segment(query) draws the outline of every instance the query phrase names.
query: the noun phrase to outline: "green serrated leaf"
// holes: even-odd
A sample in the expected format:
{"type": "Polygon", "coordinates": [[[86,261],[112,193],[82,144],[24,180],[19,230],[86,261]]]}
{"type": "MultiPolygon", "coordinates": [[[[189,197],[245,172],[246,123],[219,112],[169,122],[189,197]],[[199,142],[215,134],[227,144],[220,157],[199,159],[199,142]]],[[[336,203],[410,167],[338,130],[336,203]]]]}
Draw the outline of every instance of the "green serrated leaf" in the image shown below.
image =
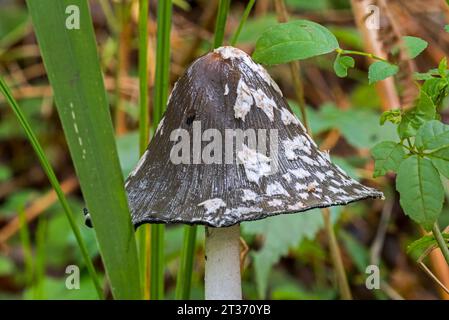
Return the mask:
{"type": "Polygon", "coordinates": [[[322,218],[318,210],[312,210],[305,213],[291,215],[287,215],[269,218],[242,225],[244,234],[259,235],[263,235],[265,239],[263,247],[254,254],[254,264],[256,280],[259,295],[261,298],[265,297],[269,274],[273,265],[278,262],[280,258],[288,253],[289,249],[298,245],[303,239],[307,238],[312,239],[315,235],[322,227],[322,218]]]}
{"type": "Polygon", "coordinates": [[[447,79],[443,78],[439,78],[433,77],[434,78],[427,79],[424,83],[421,89],[423,91],[431,98],[435,106],[439,106],[444,98],[448,95],[448,93],[449,85],[447,79]]]}
{"type": "Polygon", "coordinates": [[[258,62],[269,65],[285,63],[296,60],[301,60],[331,52],[338,48],[338,42],[334,35],[326,28],[314,22],[306,20],[298,20],[286,23],[281,23],[271,27],[265,31],[257,41],[255,50],[253,54],[253,59],[258,62]]]}
{"type": "Polygon", "coordinates": [[[383,125],[384,125],[386,121],[388,121],[394,124],[398,124],[401,122],[402,118],[402,113],[401,109],[392,109],[394,110],[390,110],[383,112],[380,118],[380,124],[383,125]]]}
{"type": "Polygon", "coordinates": [[[432,162],[438,170],[442,175],[449,178],[449,145],[445,145],[445,146],[434,151],[429,154],[430,159],[431,158],[432,162]]]}
{"type": "Polygon", "coordinates": [[[437,120],[433,120],[425,123],[418,131],[416,137],[415,145],[420,149],[425,150],[430,150],[439,148],[445,145],[449,145],[449,125],[446,125],[441,122],[437,120]]]}
{"type": "Polygon", "coordinates": [[[348,68],[353,68],[355,65],[355,61],[352,57],[348,56],[343,56],[337,55],[337,58],[335,59],[333,67],[335,72],[337,76],[343,78],[347,76],[348,72],[348,68]]]}
{"type": "Polygon", "coordinates": [[[420,38],[411,36],[403,36],[402,39],[407,50],[409,57],[412,59],[416,57],[426,49],[428,45],[428,43],[424,40],[420,38]]]}
{"type": "MultiPolygon", "coordinates": [[[[430,247],[433,246],[438,245],[433,235],[426,235],[415,241],[408,246],[407,247],[407,254],[420,256],[426,250],[430,247]]],[[[449,234],[445,233],[443,233],[443,238],[447,241],[449,241],[449,234]]]]}
{"type": "Polygon", "coordinates": [[[398,170],[396,183],[396,187],[400,195],[400,203],[406,215],[422,226],[427,230],[431,230],[432,226],[438,218],[442,209],[444,197],[444,192],[439,173],[430,160],[414,155],[403,161],[398,170]]]}
{"type": "Polygon", "coordinates": [[[374,83],[385,79],[396,74],[399,70],[398,66],[382,61],[377,61],[370,65],[368,72],[369,84],[373,84],[374,83]]]}
{"type": "Polygon", "coordinates": [[[404,147],[401,144],[390,141],[385,141],[376,145],[371,151],[372,155],[375,160],[375,164],[374,177],[385,175],[389,171],[396,172],[401,164],[405,157],[404,147]]]}
{"type": "Polygon", "coordinates": [[[449,161],[439,158],[431,158],[431,160],[433,164],[437,169],[440,173],[442,175],[447,178],[449,178],[449,161]]]}
{"type": "Polygon", "coordinates": [[[436,108],[432,100],[429,96],[425,91],[421,90],[420,95],[415,107],[413,109],[409,110],[403,114],[401,122],[398,127],[398,133],[402,140],[416,135],[418,129],[426,122],[435,119],[436,112],[436,108]]]}

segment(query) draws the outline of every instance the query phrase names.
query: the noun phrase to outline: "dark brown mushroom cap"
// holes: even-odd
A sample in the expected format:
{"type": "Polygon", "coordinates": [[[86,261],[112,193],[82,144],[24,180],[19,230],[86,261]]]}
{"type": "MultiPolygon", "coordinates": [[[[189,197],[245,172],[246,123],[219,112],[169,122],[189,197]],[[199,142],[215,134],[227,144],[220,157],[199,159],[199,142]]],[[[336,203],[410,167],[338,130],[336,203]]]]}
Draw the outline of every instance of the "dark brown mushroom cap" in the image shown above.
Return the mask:
{"type": "Polygon", "coordinates": [[[225,227],[244,221],[254,220],[285,213],[296,213],[314,208],[341,205],[368,198],[381,198],[383,193],[362,185],[350,177],[339,167],[331,163],[328,153],[319,150],[300,122],[292,113],[282,93],[263,67],[253,62],[247,54],[233,47],[222,47],[194,61],[176,84],[169,99],[167,110],[152,140],[137,166],[127,179],[126,186],[134,226],[144,223],[174,223],[201,224],[217,227],[225,227]],[[249,145],[249,139],[227,150],[223,141],[220,155],[216,148],[212,155],[222,159],[221,163],[205,164],[201,157],[212,139],[198,143],[202,136],[193,136],[200,125],[202,134],[208,129],[216,129],[225,141],[226,131],[255,129],[259,145],[249,145]],[[190,137],[190,154],[186,163],[174,164],[171,158],[176,151],[172,148],[180,141],[170,137],[179,128],[190,137]],[[278,148],[270,148],[277,140],[278,148]],[[267,152],[258,148],[265,144],[267,152]],[[226,161],[230,154],[232,162],[226,161]]]}

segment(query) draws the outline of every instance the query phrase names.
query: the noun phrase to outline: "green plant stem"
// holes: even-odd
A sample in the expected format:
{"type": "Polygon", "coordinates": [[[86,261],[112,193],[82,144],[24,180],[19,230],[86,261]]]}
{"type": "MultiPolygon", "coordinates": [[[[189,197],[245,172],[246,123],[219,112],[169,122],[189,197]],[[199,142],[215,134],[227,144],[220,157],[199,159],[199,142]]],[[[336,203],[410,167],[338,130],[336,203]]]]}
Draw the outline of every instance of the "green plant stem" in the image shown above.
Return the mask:
{"type": "MultiPolygon", "coordinates": [[[[146,149],[149,139],[149,125],[148,102],[148,22],[149,0],[139,0],[139,22],[138,26],[139,34],[139,55],[138,62],[139,84],[139,154],[142,155],[146,149]]],[[[136,233],[137,238],[141,277],[143,284],[142,286],[144,299],[149,299],[150,295],[150,282],[148,269],[149,267],[149,254],[150,238],[146,235],[150,232],[150,228],[146,225],[139,227],[136,233]]]]}
{"type": "Polygon", "coordinates": [[[243,27],[246,22],[249,15],[255,2],[255,0],[249,0],[247,5],[245,9],[242,17],[238,27],[232,38],[231,43],[230,41],[231,46],[235,46],[236,43],[243,27]]]}
{"type": "Polygon", "coordinates": [[[215,31],[214,42],[214,48],[217,48],[221,46],[223,42],[224,36],[227,17],[230,5],[231,0],[220,0],[216,19],[215,31]]]}
{"type": "Polygon", "coordinates": [[[181,252],[180,263],[177,279],[175,295],[175,299],[180,300],[185,300],[190,298],[190,293],[191,287],[193,266],[193,262],[195,254],[195,249],[197,230],[197,226],[184,226],[184,234],[183,247],[181,252]]]}
{"type": "Polygon", "coordinates": [[[32,253],[30,237],[28,225],[26,219],[24,210],[21,207],[18,211],[19,225],[19,232],[20,240],[22,248],[24,263],[24,269],[25,281],[26,285],[31,285],[33,280],[34,274],[33,260],[32,253]]]}
{"type": "Polygon", "coordinates": [[[346,274],[343,263],[340,249],[330,217],[330,213],[328,207],[321,210],[329,240],[329,244],[334,268],[337,275],[337,279],[339,287],[341,298],[344,300],[352,300],[352,296],[350,288],[348,283],[346,274]]]}
{"type": "Polygon", "coordinates": [[[138,67],[139,71],[139,108],[140,112],[139,121],[139,146],[140,154],[143,154],[147,146],[149,139],[149,127],[148,104],[148,27],[148,20],[149,0],[140,0],[139,5],[139,63],[138,67]]]}
{"type": "Polygon", "coordinates": [[[389,63],[389,61],[383,58],[370,53],[362,52],[363,51],[346,50],[339,48],[338,48],[335,50],[338,54],[343,55],[356,55],[369,57],[369,58],[389,63]]]}
{"type": "MultiPolygon", "coordinates": [[[[342,262],[341,252],[330,217],[329,209],[325,208],[321,210],[327,236],[329,241],[329,245],[332,261],[337,277],[341,298],[347,300],[353,299],[342,262]]],[[[299,61],[294,61],[289,64],[298,104],[301,112],[303,123],[308,133],[312,136],[312,132],[308,123],[303,86],[300,76],[300,66],[299,61]]],[[[288,22],[288,14],[284,0],[275,0],[275,6],[278,19],[279,22],[288,22]]],[[[341,54],[338,50],[336,51],[341,54]]]]}
{"type": "MultiPolygon", "coordinates": [[[[157,37],[156,60],[155,83],[154,94],[153,127],[156,127],[161,119],[166,107],[168,94],[170,58],[170,37],[172,10],[172,0],[158,1],[157,14],[157,37]]],[[[150,295],[151,299],[163,299],[164,291],[164,235],[165,229],[163,225],[153,224],[150,233],[151,234],[150,281],[151,286],[150,295]]]]}
{"type": "Polygon", "coordinates": [[[73,213],[70,207],[54,171],[28,121],[13,97],[10,90],[2,78],[0,76],[0,89],[12,109],[17,117],[27,136],[53,188],[56,193],[59,200],[66,215],[73,233],[74,234],[89,273],[96,289],[99,298],[103,300],[103,291],[98,277],[88,253],[87,248],[82,237],[77,224],[76,224],[73,213]]]}
{"type": "Polygon", "coordinates": [[[432,232],[444,257],[448,265],[449,265],[449,250],[447,242],[445,241],[437,223],[436,223],[433,225],[432,232]]]}
{"type": "Polygon", "coordinates": [[[45,267],[45,260],[46,256],[45,245],[47,225],[47,220],[44,218],[40,218],[39,221],[36,234],[36,246],[35,271],[34,296],[34,299],[39,300],[45,299],[44,287],[45,267]]]}

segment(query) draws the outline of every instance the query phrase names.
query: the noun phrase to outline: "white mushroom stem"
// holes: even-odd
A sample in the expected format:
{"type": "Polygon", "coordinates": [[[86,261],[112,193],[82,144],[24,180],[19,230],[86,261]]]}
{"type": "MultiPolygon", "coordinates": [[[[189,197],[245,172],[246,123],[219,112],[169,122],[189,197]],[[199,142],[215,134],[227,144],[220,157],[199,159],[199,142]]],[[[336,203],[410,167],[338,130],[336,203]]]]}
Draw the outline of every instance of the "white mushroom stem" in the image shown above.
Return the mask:
{"type": "Polygon", "coordinates": [[[206,251],[205,272],[205,296],[206,300],[242,300],[240,267],[240,228],[238,224],[233,226],[224,228],[214,228],[210,227],[206,228],[205,251],[206,251]]]}

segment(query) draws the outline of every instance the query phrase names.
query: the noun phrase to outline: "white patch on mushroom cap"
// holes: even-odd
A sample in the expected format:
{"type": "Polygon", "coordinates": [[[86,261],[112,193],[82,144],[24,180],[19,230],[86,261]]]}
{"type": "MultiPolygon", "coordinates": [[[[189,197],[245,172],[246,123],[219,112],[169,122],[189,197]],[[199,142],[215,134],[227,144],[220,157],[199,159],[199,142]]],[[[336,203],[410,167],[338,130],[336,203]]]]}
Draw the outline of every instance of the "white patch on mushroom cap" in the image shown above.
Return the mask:
{"type": "Polygon", "coordinates": [[[270,120],[271,121],[275,120],[274,119],[274,113],[273,109],[277,108],[276,104],[273,99],[269,98],[261,89],[257,89],[257,91],[253,91],[252,93],[254,100],[256,106],[264,111],[264,112],[270,120]]]}
{"type": "Polygon", "coordinates": [[[328,186],[328,190],[335,194],[347,194],[347,192],[345,190],[337,188],[332,186],[328,186]]]}
{"type": "Polygon", "coordinates": [[[305,155],[301,155],[297,157],[301,159],[301,161],[302,161],[307,164],[313,166],[319,165],[320,164],[311,158],[305,155]]]}
{"type": "Polygon", "coordinates": [[[225,216],[233,216],[240,217],[246,214],[251,213],[264,211],[263,210],[262,208],[255,207],[251,206],[253,207],[240,207],[236,208],[226,209],[224,213],[225,216]]]}
{"type": "Polygon", "coordinates": [[[253,98],[251,94],[250,88],[247,85],[242,78],[241,78],[238,83],[237,90],[237,96],[235,101],[234,108],[235,118],[240,118],[244,121],[247,114],[250,110],[253,103],[253,98]]]}
{"type": "Polygon", "coordinates": [[[301,168],[297,168],[299,169],[289,169],[289,172],[293,174],[296,177],[300,179],[302,179],[311,176],[311,174],[307,171],[301,168]]]}
{"type": "Polygon", "coordinates": [[[307,200],[309,196],[309,194],[304,192],[302,193],[298,193],[298,196],[305,200],[307,200]]]}
{"type": "Polygon", "coordinates": [[[276,181],[277,182],[272,183],[267,186],[266,193],[269,196],[280,195],[284,195],[289,196],[288,192],[284,189],[280,183],[276,181]]]}
{"type": "Polygon", "coordinates": [[[295,189],[298,191],[305,190],[307,190],[307,186],[306,184],[296,183],[295,185],[295,189]]]}
{"type": "Polygon", "coordinates": [[[229,91],[229,88],[227,82],[225,85],[224,94],[225,96],[228,95],[229,91]]]}
{"type": "Polygon", "coordinates": [[[163,132],[163,127],[164,125],[165,115],[159,122],[158,126],[156,130],[156,134],[160,133],[162,136],[163,132]]]}
{"type": "Polygon", "coordinates": [[[320,181],[325,181],[326,179],[326,174],[318,171],[317,172],[316,170],[315,175],[320,181]]]}
{"type": "Polygon", "coordinates": [[[253,191],[248,189],[244,189],[242,190],[243,192],[242,201],[255,201],[257,199],[258,195],[253,191]]]}
{"type": "Polygon", "coordinates": [[[304,136],[300,135],[299,135],[291,139],[287,139],[283,141],[284,151],[286,156],[288,160],[294,160],[299,158],[301,156],[296,153],[296,151],[303,151],[308,154],[310,155],[311,153],[310,143],[304,136]]]}
{"type": "Polygon", "coordinates": [[[299,210],[303,208],[304,206],[304,204],[303,203],[299,201],[300,202],[295,203],[297,204],[290,205],[288,206],[288,210],[299,210]]]}
{"type": "Polygon", "coordinates": [[[148,151],[147,149],[139,160],[135,168],[130,174],[129,176],[136,176],[134,175],[138,172],[145,161],[147,157],[148,153],[148,151]]]}
{"type": "Polygon", "coordinates": [[[258,74],[260,78],[261,78],[276,91],[283,97],[283,94],[279,87],[276,83],[271,77],[264,67],[259,64],[255,63],[248,54],[243,51],[233,47],[229,46],[225,46],[214,49],[214,53],[219,53],[224,60],[231,59],[239,59],[243,61],[252,71],[258,74]]]}
{"type": "Polygon", "coordinates": [[[288,182],[291,182],[292,180],[291,176],[289,172],[286,173],[281,176],[288,182]]]}
{"type": "Polygon", "coordinates": [[[216,213],[215,212],[222,207],[226,207],[226,205],[224,201],[220,198],[214,198],[205,201],[198,204],[198,206],[202,206],[206,209],[206,214],[216,213]]]}
{"type": "Polygon", "coordinates": [[[271,207],[278,207],[283,205],[283,201],[278,199],[274,199],[267,202],[267,204],[271,207]]]}
{"type": "Polygon", "coordinates": [[[287,109],[286,108],[282,108],[281,110],[280,108],[281,115],[281,119],[284,124],[284,125],[295,124],[299,124],[299,120],[287,109]]]}
{"type": "Polygon", "coordinates": [[[261,177],[269,175],[271,172],[271,167],[270,165],[271,159],[260,153],[255,150],[249,148],[243,144],[242,146],[242,150],[237,153],[237,159],[243,164],[245,171],[247,177],[249,181],[254,182],[258,184],[261,177]]]}

